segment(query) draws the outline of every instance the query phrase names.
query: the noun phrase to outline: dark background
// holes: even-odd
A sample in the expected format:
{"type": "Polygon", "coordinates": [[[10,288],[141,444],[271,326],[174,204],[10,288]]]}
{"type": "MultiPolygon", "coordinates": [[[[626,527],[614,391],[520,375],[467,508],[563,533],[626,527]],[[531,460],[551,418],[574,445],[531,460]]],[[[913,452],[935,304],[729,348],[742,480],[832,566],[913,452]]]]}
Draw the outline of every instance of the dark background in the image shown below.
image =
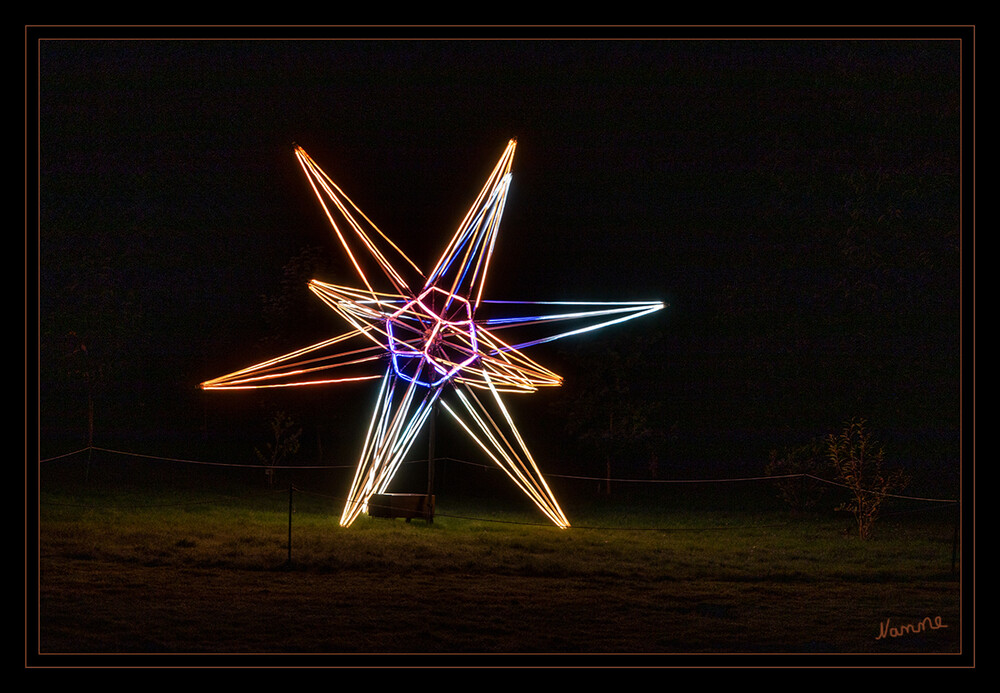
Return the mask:
{"type": "MultiPolygon", "coordinates": [[[[387,234],[425,266],[439,254],[511,136],[518,140],[513,183],[492,267],[491,298],[664,301],[670,307],[649,317],[531,353],[568,378],[565,388],[517,399],[512,405],[544,472],[589,474],[604,471],[596,446],[606,429],[635,428],[618,446],[616,473],[624,476],[720,477],[763,470],[769,452],[833,432],[848,418],[867,418],[894,462],[910,468],[918,485],[941,492],[956,490],[962,469],[962,257],[971,267],[971,232],[962,228],[962,176],[972,132],[963,98],[963,62],[972,54],[970,37],[924,29],[804,36],[785,30],[756,35],[736,30],[650,33],[572,30],[416,31],[193,30],[153,36],[138,30],[108,29],[89,35],[49,29],[27,34],[29,127],[37,120],[37,154],[28,135],[29,181],[37,173],[38,225],[28,233],[28,355],[37,350],[37,389],[29,358],[27,414],[37,405],[38,443],[42,459],[86,447],[88,391],[95,395],[94,445],[146,454],[250,464],[274,409],[289,410],[305,427],[300,463],[353,462],[375,390],[368,384],[289,394],[202,393],[198,383],[343,329],[303,287],[310,275],[347,284],[354,279],[292,153],[300,144],[387,234]]],[[[437,453],[461,457],[468,451],[444,438],[437,453]]]]}

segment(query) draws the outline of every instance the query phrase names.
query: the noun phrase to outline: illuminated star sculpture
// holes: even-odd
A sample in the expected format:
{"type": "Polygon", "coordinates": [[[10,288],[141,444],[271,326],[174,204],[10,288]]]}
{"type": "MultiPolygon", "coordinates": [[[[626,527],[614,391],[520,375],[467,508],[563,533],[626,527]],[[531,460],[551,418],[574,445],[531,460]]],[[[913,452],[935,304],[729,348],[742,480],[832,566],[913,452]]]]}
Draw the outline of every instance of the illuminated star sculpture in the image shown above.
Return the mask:
{"type": "Polygon", "coordinates": [[[561,377],[524,355],[524,348],[644,315],[664,307],[661,302],[591,303],[486,301],[482,296],[510,181],[515,140],[511,140],[466,216],[433,269],[426,275],[363,214],[299,146],[295,154],[362,284],[353,288],[312,280],[308,287],[353,327],[349,332],[201,384],[204,389],[236,389],[298,386],[373,379],[382,381],[365,442],[340,523],[348,527],[366,508],[371,497],[385,491],[436,403],[440,404],[553,523],[564,529],[570,525],[526,446],[501,398],[501,393],[524,392],[561,384],[561,377]],[[561,322],[565,328],[556,334],[519,340],[505,336],[516,328],[561,322]],[[373,278],[384,274],[392,290],[376,290],[373,278]],[[446,389],[450,402],[441,397],[446,389]]]}

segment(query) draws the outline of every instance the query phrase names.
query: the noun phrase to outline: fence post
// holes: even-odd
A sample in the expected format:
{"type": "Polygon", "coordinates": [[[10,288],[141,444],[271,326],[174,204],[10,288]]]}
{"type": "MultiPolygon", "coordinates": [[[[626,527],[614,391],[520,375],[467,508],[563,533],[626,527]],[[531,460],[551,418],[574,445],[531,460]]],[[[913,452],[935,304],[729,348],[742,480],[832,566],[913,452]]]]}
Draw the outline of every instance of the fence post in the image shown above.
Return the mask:
{"type": "Polygon", "coordinates": [[[291,567],[292,557],[292,524],[293,502],[293,486],[290,482],[289,487],[288,530],[287,564],[291,567]]]}
{"type": "Polygon", "coordinates": [[[959,528],[961,521],[961,506],[959,502],[956,506],[957,509],[953,534],[952,567],[952,574],[956,574],[956,567],[959,549],[959,537],[960,535],[959,528]]]}

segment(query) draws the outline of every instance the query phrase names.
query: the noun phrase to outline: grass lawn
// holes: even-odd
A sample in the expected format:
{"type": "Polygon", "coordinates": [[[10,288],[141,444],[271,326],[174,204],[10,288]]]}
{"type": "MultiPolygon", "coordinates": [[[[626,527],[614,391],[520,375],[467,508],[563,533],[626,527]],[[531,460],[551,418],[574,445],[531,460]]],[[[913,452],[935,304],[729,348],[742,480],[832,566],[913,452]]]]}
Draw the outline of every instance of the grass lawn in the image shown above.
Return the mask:
{"type": "Polygon", "coordinates": [[[208,489],[42,488],[38,528],[37,651],[29,631],[28,651],[56,661],[61,654],[230,654],[269,657],[292,653],[338,655],[431,653],[430,663],[446,655],[583,655],[595,665],[612,655],[674,655],[903,654],[935,657],[963,652],[961,581],[952,567],[954,513],[911,513],[881,519],[873,539],[865,542],[845,533],[851,522],[835,516],[795,517],[786,512],[680,508],[667,503],[581,505],[567,510],[574,527],[559,531],[519,504],[457,503],[440,498],[434,523],[361,517],[351,528],[339,528],[337,499],[296,491],[290,515],[288,490],[219,493],[208,489]]]}

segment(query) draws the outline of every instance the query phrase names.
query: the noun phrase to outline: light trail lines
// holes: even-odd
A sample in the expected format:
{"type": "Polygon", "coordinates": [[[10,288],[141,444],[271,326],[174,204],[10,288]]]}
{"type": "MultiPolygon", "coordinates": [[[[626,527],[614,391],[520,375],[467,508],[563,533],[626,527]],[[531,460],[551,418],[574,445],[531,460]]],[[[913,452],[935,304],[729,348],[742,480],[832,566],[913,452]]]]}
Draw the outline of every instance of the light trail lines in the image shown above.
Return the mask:
{"type": "Polygon", "coordinates": [[[528,392],[561,384],[561,377],[522,353],[523,349],[644,316],[665,307],[660,301],[628,302],[535,302],[483,300],[484,288],[510,183],[515,140],[511,140],[432,271],[426,275],[360,210],[299,146],[294,152],[364,288],[345,287],[312,279],[308,288],[352,327],[351,331],[201,384],[208,391],[324,384],[381,379],[381,383],[364,444],[340,522],[347,527],[365,510],[372,495],[385,492],[437,402],[554,524],[565,529],[570,525],[503,403],[502,393],[528,392]],[[519,341],[507,335],[518,328],[573,321],[564,331],[519,341]],[[501,316],[476,319],[479,307],[508,312],[501,316]],[[393,287],[391,292],[375,290],[379,274],[393,287]]]}

